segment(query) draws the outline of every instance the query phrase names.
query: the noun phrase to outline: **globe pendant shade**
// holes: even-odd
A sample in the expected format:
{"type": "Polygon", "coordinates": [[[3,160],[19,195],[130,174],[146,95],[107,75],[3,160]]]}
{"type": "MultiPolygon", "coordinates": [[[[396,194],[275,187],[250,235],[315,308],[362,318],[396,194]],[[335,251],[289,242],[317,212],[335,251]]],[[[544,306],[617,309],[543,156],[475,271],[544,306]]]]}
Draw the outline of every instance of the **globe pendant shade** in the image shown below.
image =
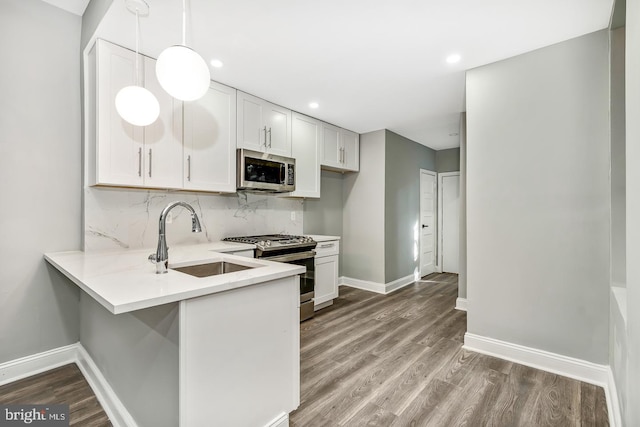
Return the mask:
{"type": "Polygon", "coordinates": [[[193,101],[202,97],[207,91],[210,85],[210,74],[208,66],[202,57],[193,50],[185,46],[177,45],[168,48],[163,51],[157,59],[156,68],[156,75],[159,82],[162,87],[168,94],[177,99],[184,101],[193,101]]]}
{"type": "Polygon", "coordinates": [[[126,121],[137,126],[146,126],[156,121],[159,115],[159,104],[155,96],[148,90],[139,86],[128,86],[121,89],[117,94],[115,100],[116,109],[120,116],[126,121]]]}

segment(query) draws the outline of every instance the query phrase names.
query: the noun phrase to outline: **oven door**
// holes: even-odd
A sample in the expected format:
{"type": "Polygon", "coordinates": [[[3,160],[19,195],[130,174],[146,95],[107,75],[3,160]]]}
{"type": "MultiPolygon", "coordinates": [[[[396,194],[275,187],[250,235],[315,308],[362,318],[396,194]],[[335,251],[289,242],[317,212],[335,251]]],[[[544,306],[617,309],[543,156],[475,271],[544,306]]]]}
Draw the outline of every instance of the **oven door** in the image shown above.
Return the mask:
{"type": "Polygon", "coordinates": [[[314,309],[315,268],[315,251],[307,251],[260,258],[266,260],[303,266],[307,269],[304,274],[300,275],[300,301],[301,321],[313,317],[314,309]]]}

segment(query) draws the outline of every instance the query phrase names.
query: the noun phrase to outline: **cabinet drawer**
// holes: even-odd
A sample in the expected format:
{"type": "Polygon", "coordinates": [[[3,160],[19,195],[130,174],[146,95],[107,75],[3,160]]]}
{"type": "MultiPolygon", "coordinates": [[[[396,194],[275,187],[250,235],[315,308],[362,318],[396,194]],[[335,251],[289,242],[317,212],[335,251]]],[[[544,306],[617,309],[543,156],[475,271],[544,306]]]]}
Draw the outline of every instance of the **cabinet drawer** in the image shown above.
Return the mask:
{"type": "Polygon", "coordinates": [[[318,243],[315,249],[317,258],[322,257],[334,255],[339,255],[339,241],[335,240],[336,241],[328,241],[318,242],[318,243]]]}

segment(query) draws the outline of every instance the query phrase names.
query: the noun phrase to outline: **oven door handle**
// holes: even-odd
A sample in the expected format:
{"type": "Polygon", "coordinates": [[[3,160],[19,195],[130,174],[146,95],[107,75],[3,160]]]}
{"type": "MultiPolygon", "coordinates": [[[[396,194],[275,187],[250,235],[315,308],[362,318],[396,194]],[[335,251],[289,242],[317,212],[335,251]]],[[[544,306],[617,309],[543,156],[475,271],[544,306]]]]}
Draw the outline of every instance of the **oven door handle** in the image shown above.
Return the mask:
{"type": "Polygon", "coordinates": [[[286,263],[288,262],[311,258],[314,258],[316,253],[312,249],[312,251],[299,252],[295,253],[270,257],[263,257],[259,259],[277,262],[282,262],[286,263]]]}

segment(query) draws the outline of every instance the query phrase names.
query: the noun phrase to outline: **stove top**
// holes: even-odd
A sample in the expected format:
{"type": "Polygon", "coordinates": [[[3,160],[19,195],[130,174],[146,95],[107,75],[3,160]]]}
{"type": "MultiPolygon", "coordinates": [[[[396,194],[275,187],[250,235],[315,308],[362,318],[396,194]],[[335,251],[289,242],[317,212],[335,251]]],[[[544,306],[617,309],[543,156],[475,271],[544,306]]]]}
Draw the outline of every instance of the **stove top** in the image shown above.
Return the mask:
{"type": "Polygon", "coordinates": [[[225,241],[230,241],[240,243],[256,244],[257,249],[263,252],[270,251],[281,251],[286,249],[297,250],[307,250],[315,247],[317,243],[312,238],[304,236],[287,235],[281,234],[274,234],[270,235],[247,236],[239,237],[229,237],[222,239],[225,241]]]}

